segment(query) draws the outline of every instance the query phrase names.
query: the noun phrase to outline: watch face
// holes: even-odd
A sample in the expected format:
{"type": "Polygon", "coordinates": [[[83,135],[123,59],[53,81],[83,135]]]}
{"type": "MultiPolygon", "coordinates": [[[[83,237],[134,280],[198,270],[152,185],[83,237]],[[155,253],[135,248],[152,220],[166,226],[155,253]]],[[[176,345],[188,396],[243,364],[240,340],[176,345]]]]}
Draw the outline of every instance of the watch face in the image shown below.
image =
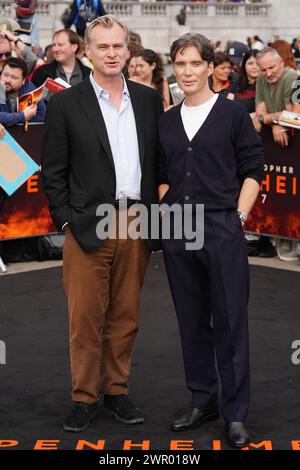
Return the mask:
{"type": "Polygon", "coordinates": [[[240,219],[243,223],[246,222],[247,218],[247,216],[241,212],[239,210],[238,213],[240,219]]]}

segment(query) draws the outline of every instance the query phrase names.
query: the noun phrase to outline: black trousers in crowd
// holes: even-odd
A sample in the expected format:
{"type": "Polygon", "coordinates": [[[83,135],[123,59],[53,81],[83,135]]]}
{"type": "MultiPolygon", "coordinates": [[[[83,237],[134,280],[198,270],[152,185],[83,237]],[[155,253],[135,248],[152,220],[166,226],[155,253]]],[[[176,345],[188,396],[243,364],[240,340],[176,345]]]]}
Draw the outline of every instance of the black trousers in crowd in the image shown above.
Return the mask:
{"type": "Polygon", "coordinates": [[[249,348],[247,308],[249,293],[249,272],[246,248],[242,226],[236,210],[205,212],[204,223],[204,244],[202,249],[188,252],[185,248],[185,240],[163,240],[162,244],[167,273],[175,306],[180,331],[187,387],[192,392],[192,406],[205,410],[218,408],[218,370],[222,386],[221,401],[221,410],[225,421],[245,421],[248,413],[250,380],[249,365],[249,348]]]}

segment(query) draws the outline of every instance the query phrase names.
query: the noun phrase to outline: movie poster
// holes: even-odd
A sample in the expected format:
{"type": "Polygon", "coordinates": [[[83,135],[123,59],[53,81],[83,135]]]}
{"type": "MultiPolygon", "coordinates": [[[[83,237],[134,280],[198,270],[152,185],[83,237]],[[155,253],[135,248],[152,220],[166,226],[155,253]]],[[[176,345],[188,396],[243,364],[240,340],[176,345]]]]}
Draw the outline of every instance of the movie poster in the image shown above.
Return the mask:
{"type": "Polygon", "coordinates": [[[246,231],[276,236],[284,238],[300,239],[300,190],[299,185],[300,179],[300,162],[299,158],[300,140],[300,131],[292,128],[286,130],[289,136],[289,145],[285,148],[280,147],[273,139],[271,128],[265,126],[261,135],[263,144],[265,161],[265,175],[261,187],[261,192],[245,226],[246,231]]]}
{"type": "MultiPolygon", "coordinates": [[[[300,138],[300,131],[291,128],[287,130],[289,137],[289,144],[288,148],[283,148],[274,142],[271,129],[265,126],[261,134],[264,149],[265,167],[265,175],[261,188],[261,192],[245,226],[245,231],[284,238],[300,239],[300,192],[299,188],[300,166],[299,158],[300,138]]],[[[37,172],[22,185],[6,202],[1,214],[0,229],[0,239],[8,239],[46,234],[57,232],[49,213],[47,200],[42,188],[41,173],[37,172]]],[[[16,126],[10,129],[12,135],[28,153],[39,165],[41,160],[43,124],[30,124],[28,133],[24,133],[24,126],[16,126]]]]}

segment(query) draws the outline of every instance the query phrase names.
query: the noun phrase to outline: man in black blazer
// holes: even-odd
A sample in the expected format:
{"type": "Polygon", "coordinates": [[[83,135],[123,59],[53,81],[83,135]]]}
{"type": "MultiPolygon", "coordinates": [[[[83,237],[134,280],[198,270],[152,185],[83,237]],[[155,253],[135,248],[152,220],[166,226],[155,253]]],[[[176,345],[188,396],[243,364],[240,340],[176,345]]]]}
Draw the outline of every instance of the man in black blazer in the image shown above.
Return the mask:
{"type": "Polygon", "coordinates": [[[128,398],[128,382],[134,338],[138,329],[139,297],[151,251],[159,247],[158,240],[124,237],[99,237],[98,224],[101,219],[95,212],[108,204],[116,210],[116,226],[119,216],[140,201],[149,210],[152,203],[158,203],[157,192],[157,119],[163,111],[159,94],[153,89],[131,82],[126,82],[121,72],[130,54],[127,47],[129,34],[126,26],[112,15],[106,15],[91,22],[86,32],[87,55],[94,64],[93,74],[81,83],[52,97],[47,110],[42,169],[44,185],[53,219],[57,227],[66,232],[64,251],[64,284],[69,306],[69,324],[73,407],[64,424],[64,430],[76,432],[85,429],[96,415],[99,393],[104,395],[104,408],[119,421],[130,425],[145,421],[142,413],[128,398]]]}
{"type": "MultiPolygon", "coordinates": [[[[249,443],[249,434],[245,425],[249,402],[249,363],[247,309],[249,286],[248,262],[242,226],[258,195],[263,175],[263,161],[262,148],[248,113],[241,105],[212,92],[208,85],[208,78],[213,69],[213,50],[209,41],[201,35],[186,34],[174,42],[171,48],[171,57],[177,82],[185,94],[184,102],[162,115],[159,121],[159,135],[161,150],[159,165],[159,190],[162,203],[170,206],[176,203],[183,209],[192,209],[192,225],[199,228],[197,205],[204,205],[204,243],[201,249],[191,245],[191,241],[173,236],[162,240],[165,262],[180,329],[187,386],[192,395],[191,407],[185,414],[174,421],[171,428],[175,431],[185,431],[199,426],[205,421],[219,419],[218,394],[218,377],[215,361],[216,354],[219,375],[222,383],[221,409],[226,425],[226,431],[229,444],[235,447],[243,447],[249,443]]],[[[162,207],[163,221],[166,216],[166,208],[162,207]]]]}

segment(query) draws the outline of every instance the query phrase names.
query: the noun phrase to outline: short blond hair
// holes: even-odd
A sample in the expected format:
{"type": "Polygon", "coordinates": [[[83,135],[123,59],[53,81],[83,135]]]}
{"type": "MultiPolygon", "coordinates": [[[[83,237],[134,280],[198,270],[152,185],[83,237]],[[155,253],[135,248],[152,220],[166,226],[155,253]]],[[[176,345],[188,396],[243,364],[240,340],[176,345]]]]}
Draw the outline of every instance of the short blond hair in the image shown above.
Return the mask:
{"type": "Polygon", "coordinates": [[[124,31],[125,37],[125,42],[127,46],[129,42],[129,31],[127,25],[120,20],[114,15],[108,14],[99,17],[92,21],[86,29],[84,37],[86,44],[90,44],[90,36],[92,31],[96,26],[100,25],[108,29],[112,28],[114,24],[116,24],[120,26],[124,31]]]}

